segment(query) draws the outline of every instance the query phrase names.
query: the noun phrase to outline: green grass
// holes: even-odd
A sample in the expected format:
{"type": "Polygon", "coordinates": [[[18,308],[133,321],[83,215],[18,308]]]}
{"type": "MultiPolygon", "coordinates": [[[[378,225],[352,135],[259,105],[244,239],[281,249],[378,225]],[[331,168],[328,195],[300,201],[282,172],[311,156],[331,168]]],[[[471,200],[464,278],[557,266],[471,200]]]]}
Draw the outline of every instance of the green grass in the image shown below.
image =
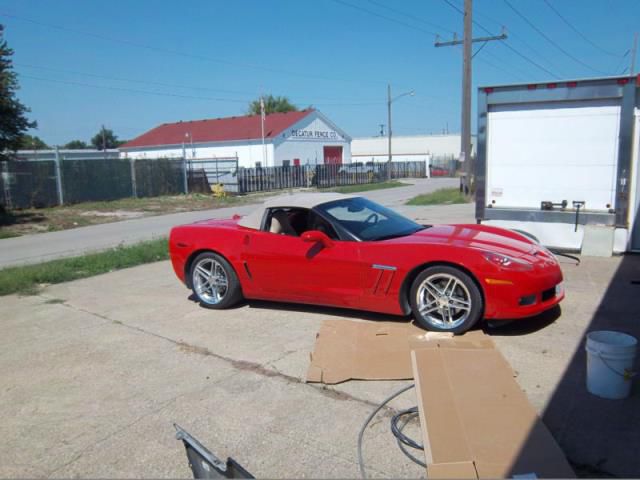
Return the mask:
{"type": "Polygon", "coordinates": [[[167,238],[160,239],[143,242],[129,246],[121,246],[102,252],[65,259],[56,260],[38,264],[18,267],[12,267],[0,270],[0,296],[16,293],[23,294],[35,294],[39,292],[43,284],[55,284],[93,276],[112,271],[167,259],[168,255],[167,238]]]}
{"type": "Polygon", "coordinates": [[[4,230],[0,230],[0,239],[11,238],[21,236],[19,233],[17,233],[10,231],[4,230]]]}
{"type": "Polygon", "coordinates": [[[265,198],[274,194],[261,192],[247,195],[219,197],[210,194],[194,193],[186,195],[178,195],[142,198],[126,198],[109,201],[97,201],[45,208],[35,208],[6,211],[0,205],[0,239],[15,236],[63,230],[85,226],[100,224],[140,217],[210,209],[260,202],[265,198]]]}
{"type": "MultiPolygon", "coordinates": [[[[233,205],[246,202],[246,197],[238,196],[215,197],[209,194],[192,193],[187,195],[172,195],[152,197],[137,198],[129,197],[120,199],[104,201],[92,201],[84,202],[67,206],[66,208],[70,210],[87,211],[110,211],[119,210],[148,212],[165,211],[170,211],[175,208],[214,208],[222,206],[233,205]]],[[[62,207],[51,207],[59,209],[62,207]]]]}
{"type": "Polygon", "coordinates": [[[389,181],[378,183],[351,185],[330,188],[321,190],[325,191],[330,191],[347,194],[349,193],[353,193],[393,188],[408,186],[409,184],[397,181],[389,181]]]}
{"type": "Polygon", "coordinates": [[[459,204],[469,203],[470,200],[466,199],[463,194],[461,194],[458,188],[448,188],[444,189],[440,189],[430,193],[419,195],[409,200],[406,204],[409,205],[417,205],[421,206],[428,205],[436,205],[459,204]]]}

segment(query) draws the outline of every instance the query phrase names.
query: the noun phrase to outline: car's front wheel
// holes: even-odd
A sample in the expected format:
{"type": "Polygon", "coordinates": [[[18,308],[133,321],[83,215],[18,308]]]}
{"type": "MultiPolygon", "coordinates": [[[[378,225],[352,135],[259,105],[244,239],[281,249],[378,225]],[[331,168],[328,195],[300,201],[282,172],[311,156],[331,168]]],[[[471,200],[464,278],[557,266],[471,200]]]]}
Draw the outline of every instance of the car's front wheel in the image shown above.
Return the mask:
{"type": "Polygon", "coordinates": [[[483,310],[483,300],[479,288],[470,276],[461,270],[454,267],[439,265],[426,268],[417,276],[412,285],[410,293],[410,302],[415,320],[421,327],[428,330],[461,334],[470,329],[481,317],[483,310]]]}
{"type": "Polygon", "coordinates": [[[192,263],[190,274],[191,276],[191,283],[193,292],[202,307],[214,309],[221,309],[229,307],[238,302],[242,297],[240,285],[236,274],[233,268],[226,259],[212,252],[203,252],[196,257],[192,263]]]}

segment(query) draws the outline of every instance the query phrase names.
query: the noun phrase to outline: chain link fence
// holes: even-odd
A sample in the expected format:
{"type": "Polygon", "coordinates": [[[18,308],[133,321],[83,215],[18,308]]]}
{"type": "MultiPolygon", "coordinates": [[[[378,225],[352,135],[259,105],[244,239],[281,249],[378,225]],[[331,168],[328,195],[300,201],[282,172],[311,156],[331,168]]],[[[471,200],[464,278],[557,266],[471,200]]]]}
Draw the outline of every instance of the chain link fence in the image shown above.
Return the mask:
{"type": "Polygon", "coordinates": [[[0,167],[2,174],[3,205],[8,208],[45,207],[58,204],[57,186],[57,175],[55,162],[51,161],[27,162],[14,162],[4,161],[0,167]]]}
{"type": "MultiPolygon", "coordinates": [[[[111,159],[87,160],[78,160],[74,159],[60,162],[62,182],[63,202],[69,204],[87,201],[107,201],[132,196],[131,166],[128,160],[111,159]]],[[[36,162],[27,162],[27,164],[36,164],[36,162]]]]}
{"type": "Polygon", "coordinates": [[[137,160],[113,158],[102,159],[93,157],[85,159],[80,158],[47,160],[17,160],[0,162],[0,205],[10,209],[38,208],[92,201],[104,201],[130,197],[146,197],[181,194],[189,191],[186,185],[187,173],[183,159],[145,159],[137,160]]]}
{"type": "Polygon", "coordinates": [[[215,158],[206,158],[192,159],[188,160],[189,184],[189,191],[198,191],[204,193],[210,193],[213,185],[222,185],[226,193],[240,193],[238,174],[238,157],[217,157],[215,158]]]}
{"type": "MultiPolygon", "coordinates": [[[[307,188],[314,187],[321,188],[382,182],[388,179],[388,164],[383,162],[355,162],[347,164],[329,164],[248,168],[239,168],[237,174],[238,192],[245,193],[295,188],[307,188]]],[[[426,162],[421,161],[413,162],[392,162],[391,167],[391,178],[423,178],[427,176],[426,162]]]]}
{"type": "Polygon", "coordinates": [[[135,169],[135,196],[140,197],[150,197],[168,195],[172,195],[188,193],[188,188],[185,188],[185,175],[187,175],[185,167],[185,162],[181,159],[139,159],[132,162],[135,169]]]}
{"type": "Polygon", "coordinates": [[[427,165],[425,161],[403,162],[392,162],[390,176],[387,162],[357,162],[346,164],[329,164],[251,168],[238,167],[238,157],[185,160],[181,158],[139,159],[102,158],[65,158],[57,154],[54,159],[27,159],[0,162],[0,204],[10,209],[37,208],[91,201],[104,201],[130,197],[148,197],[195,192],[210,193],[214,185],[222,185],[226,192],[239,194],[297,188],[321,188],[382,182],[390,178],[423,178],[427,176],[427,165]]]}
{"type": "Polygon", "coordinates": [[[455,156],[444,156],[442,157],[436,157],[432,158],[429,165],[430,177],[455,177],[461,168],[461,162],[455,156]]]}

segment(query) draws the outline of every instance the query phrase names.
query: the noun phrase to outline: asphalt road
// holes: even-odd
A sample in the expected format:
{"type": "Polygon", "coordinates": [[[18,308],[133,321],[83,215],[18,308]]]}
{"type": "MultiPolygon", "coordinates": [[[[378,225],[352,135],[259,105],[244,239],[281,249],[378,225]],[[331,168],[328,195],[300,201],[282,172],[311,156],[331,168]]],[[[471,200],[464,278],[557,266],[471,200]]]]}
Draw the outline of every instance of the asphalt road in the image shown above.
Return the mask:
{"type": "MultiPolygon", "coordinates": [[[[35,263],[52,259],[79,255],[86,252],[102,250],[121,245],[125,245],[168,235],[173,226],[211,218],[228,218],[236,214],[244,215],[255,209],[252,204],[233,207],[182,213],[148,217],[85,227],[62,231],[36,234],[0,240],[0,268],[24,264],[35,263]]],[[[416,179],[404,180],[413,184],[411,186],[362,193],[362,195],[390,207],[397,207],[402,205],[409,199],[421,193],[426,193],[439,189],[458,185],[458,180],[450,178],[416,179]]],[[[416,213],[416,207],[398,208],[411,214],[416,213]]]]}
{"type": "MultiPolygon", "coordinates": [[[[183,447],[174,437],[173,422],[179,423],[220,457],[232,456],[259,478],[359,478],[355,443],[359,429],[376,404],[408,382],[352,381],[325,388],[303,382],[318,329],[324,318],[374,322],[394,318],[357,312],[254,301],[226,311],[205,310],[189,300],[189,292],[177,281],[168,262],[159,262],[46,288],[38,297],[3,296],[0,302],[0,406],[3,416],[0,426],[0,477],[5,478],[191,478],[183,447]]],[[[580,466],[581,475],[602,476],[606,472],[633,478],[640,475],[639,438],[640,391],[622,401],[603,400],[587,394],[584,387],[584,332],[600,327],[638,333],[637,287],[632,282],[640,268],[639,257],[585,258],[581,266],[563,262],[568,295],[559,312],[487,330],[515,371],[515,377],[566,453],[580,466]]],[[[390,409],[374,420],[364,437],[364,455],[368,476],[400,478],[424,477],[424,470],[407,460],[400,452],[389,429],[390,409]]],[[[390,404],[394,410],[416,405],[415,392],[409,391],[390,404]]],[[[419,435],[416,424],[410,434],[419,435]]]]}

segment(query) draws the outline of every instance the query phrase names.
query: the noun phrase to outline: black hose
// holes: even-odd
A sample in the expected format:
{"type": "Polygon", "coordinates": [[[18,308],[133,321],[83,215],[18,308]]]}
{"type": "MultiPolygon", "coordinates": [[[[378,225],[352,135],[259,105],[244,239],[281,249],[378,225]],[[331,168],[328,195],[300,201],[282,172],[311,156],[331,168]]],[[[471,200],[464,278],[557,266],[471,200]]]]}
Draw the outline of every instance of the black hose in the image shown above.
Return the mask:
{"type": "Polygon", "coordinates": [[[361,428],[358,436],[357,449],[359,467],[362,479],[367,479],[366,475],[363,458],[362,451],[362,444],[364,432],[371,421],[375,416],[385,405],[398,396],[403,393],[414,387],[416,385],[412,384],[402,388],[388,397],[369,415],[361,428]]]}
{"type": "Polygon", "coordinates": [[[424,446],[402,433],[402,430],[410,420],[418,415],[417,406],[406,410],[404,410],[393,416],[391,420],[391,430],[393,435],[402,443],[412,448],[419,450],[423,450],[424,446]],[[402,425],[398,427],[399,420],[406,415],[407,418],[402,425]]]}
{"type": "Polygon", "coordinates": [[[561,256],[575,261],[578,265],[581,263],[581,259],[579,257],[562,252],[556,250],[550,249],[548,250],[553,254],[557,256],[561,256]]]}
{"type": "Polygon", "coordinates": [[[410,421],[419,415],[417,407],[412,407],[393,416],[391,420],[391,430],[401,451],[411,460],[426,469],[426,463],[415,457],[407,448],[407,446],[420,451],[424,452],[424,447],[420,444],[403,433],[403,430],[410,421]],[[403,416],[405,418],[400,425],[397,425],[403,416]]]}

